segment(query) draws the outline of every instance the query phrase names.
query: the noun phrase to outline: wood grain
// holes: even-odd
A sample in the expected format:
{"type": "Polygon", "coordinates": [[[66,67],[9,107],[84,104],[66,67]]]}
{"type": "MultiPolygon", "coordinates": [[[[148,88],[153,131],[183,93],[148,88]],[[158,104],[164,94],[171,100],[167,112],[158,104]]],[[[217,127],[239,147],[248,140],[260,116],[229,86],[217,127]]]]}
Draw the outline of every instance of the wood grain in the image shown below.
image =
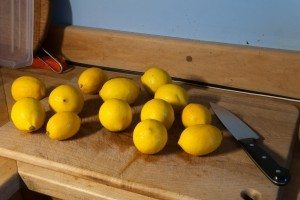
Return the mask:
{"type": "Polygon", "coordinates": [[[12,195],[20,189],[20,185],[18,173],[17,168],[16,161],[6,158],[0,157],[0,200],[5,200],[9,199],[12,195]]]}
{"type": "MultiPolygon", "coordinates": [[[[98,121],[97,113],[102,102],[97,95],[85,96],[85,106],[83,111],[80,115],[83,122],[79,134],[71,139],[62,142],[52,141],[44,134],[44,129],[33,134],[23,134],[16,130],[9,121],[0,128],[0,154],[17,160],[71,175],[113,187],[160,199],[218,199],[222,194],[222,199],[240,199],[240,193],[246,191],[264,199],[272,199],[279,198],[278,193],[279,188],[270,183],[214,116],[212,123],[223,131],[224,139],[220,148],[215,152],[207,156],[201,157],[190,156],[183,152],[176,144],[180,133],[183,129],[179,119],[169,132],[169,141],[164,151],[157,155],[142,155],[134,148],[131,135],[133,127],[139,120],[138,113],[143,103],[150,98],[143,90],[140,100],[134,106],[135,115],[133,125],[123,133],[111,133],[102,128],[98,121]]],[[[292,143],[296,129],[298,114],[298,110],[294,107],[284,103],[280,103],[269,98],[248,95],[192,86],[183,84],[188,91],[191,102],[200,102],[208,106],[208,102],[215,102],[224,106],[236,113],[255,130],[259,132],[264,139],[263,144],[273,156],[283,165],[288,167],[290,162],[292,143]]],[[[26,74],[32,74],[45,81],[48,89],[63,83],[70,83],[75,85],[78,75],[84,69],[76,67],[68,73],[60,75],[47,71],[26,69],[13,71],[1,68],[8,109],[9,111],[13,103],[9,90],[12,82],[16,77],[26,74]]],[[[137,76],[108,72],[109,77],[124,75],[138,80],[137,76]]],[[[47,98],[42,100],[43,104],[47,107],[47,98]]]]}
{"type": "Polygon", "coordinates": [[[82,200],[80,199],[110,200],[114,199],[117,200],[141,200],[139,199],[151,200],[152,198],[141,195],[109,186],[88,180],[76,177],[59,172],[24,163],[18,161],[18,171],[22,179],[26,185],[29,189],[35,191],[52,196],[58,198],[66,200],[82,200]]]}
{"type": "Polygon", "coordinates": [[[47,48],[56,51],[61,51],[64,56],[69,60],[81,63],[88,64],[139,71],[144,71],[151,66],[158,66],[168,71],[172,76],[192,80],[213,84],[246,90],[290,97],[300,99],[300,53],[295,51],[288,51],[233,45],[214,43],[148,35],[89,28],[71,26],[65,27],[58,27],[52,26],[50,30],[49,36],[46,41],[47,48]]]}

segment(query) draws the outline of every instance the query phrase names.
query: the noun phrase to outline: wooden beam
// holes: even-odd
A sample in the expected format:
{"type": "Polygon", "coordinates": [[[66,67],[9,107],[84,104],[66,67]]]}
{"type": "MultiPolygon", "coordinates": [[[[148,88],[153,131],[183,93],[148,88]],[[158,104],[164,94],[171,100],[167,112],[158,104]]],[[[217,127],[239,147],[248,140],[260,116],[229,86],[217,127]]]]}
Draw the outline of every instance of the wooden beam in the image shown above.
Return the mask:
{"type": "Polygon", "coordinates": [[[61,51],[68,60],[82,63],[117,68],[144,72],[149,66],[158,66],[168,71],[172,76],[192,80],[234,88],[300,99],[300,52],[277,50],[236,45],[223,44],[173,38],[106,30],[72,26],[64,27],[59,27],[51,26],[45,46],[50,49],[57,51],[61,51]]]}

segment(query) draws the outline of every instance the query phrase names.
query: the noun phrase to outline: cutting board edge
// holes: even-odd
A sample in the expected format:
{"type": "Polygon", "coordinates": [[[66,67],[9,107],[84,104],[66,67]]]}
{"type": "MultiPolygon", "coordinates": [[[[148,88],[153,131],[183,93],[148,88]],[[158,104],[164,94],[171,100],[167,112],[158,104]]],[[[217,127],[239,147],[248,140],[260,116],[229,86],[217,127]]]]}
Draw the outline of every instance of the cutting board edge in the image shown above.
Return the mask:
{"type": "Polygon", "coordinates": [[[59,163],[45,159],[39,158],[34,156],[30,156],[26,154],[6,149],[0,147],[0,156],[30,164],[51,170],[54,170],[62,173],[79,177],[85,179],[94,181],[116,188],[138,193],[139,194],[148,196],[153,198],[162,199],[181,199],[198,200],[202,199],[196,198],[189,196],[153,187],[148,186],[138,183],[121,179],[121,178],[112,177],[108,175],[92,172],[94,171],[83,169],[81,168],[59,163]]]}

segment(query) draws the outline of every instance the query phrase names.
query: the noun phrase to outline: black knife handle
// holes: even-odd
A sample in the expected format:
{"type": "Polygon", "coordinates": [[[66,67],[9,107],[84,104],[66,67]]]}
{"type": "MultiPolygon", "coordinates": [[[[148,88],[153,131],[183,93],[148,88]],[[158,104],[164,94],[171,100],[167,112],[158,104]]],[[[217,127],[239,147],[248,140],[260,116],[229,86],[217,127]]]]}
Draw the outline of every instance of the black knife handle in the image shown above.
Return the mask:
{"type": "Polygon", "coordinates": [[[289,170],[280,166],[275,160],[260,147],[255,143],[254,139],[240,139],[242,140],[238,140],[244,149],[250,156],[251,158],[266,176],[275,184],[279,186],[281,186],[285,185],[289,182],[290,178],[289,170]]]}

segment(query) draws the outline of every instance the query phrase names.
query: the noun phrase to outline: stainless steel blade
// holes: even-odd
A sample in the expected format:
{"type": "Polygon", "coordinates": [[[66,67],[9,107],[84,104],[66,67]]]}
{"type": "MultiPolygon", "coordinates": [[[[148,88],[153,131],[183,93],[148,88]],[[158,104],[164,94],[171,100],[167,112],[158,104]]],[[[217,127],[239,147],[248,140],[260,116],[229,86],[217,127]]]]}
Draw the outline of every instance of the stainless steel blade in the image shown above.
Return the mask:
{"type": "Polygon", "coordinates": [[[214,103],[210,103],[211,106],[213,110],[217,116],[224,125],[237,140],[246,139],[248,138],[259,139],[259,135],[258,135],[247,125],[240,119],[232,113],[226,109],[214,103]]]}

